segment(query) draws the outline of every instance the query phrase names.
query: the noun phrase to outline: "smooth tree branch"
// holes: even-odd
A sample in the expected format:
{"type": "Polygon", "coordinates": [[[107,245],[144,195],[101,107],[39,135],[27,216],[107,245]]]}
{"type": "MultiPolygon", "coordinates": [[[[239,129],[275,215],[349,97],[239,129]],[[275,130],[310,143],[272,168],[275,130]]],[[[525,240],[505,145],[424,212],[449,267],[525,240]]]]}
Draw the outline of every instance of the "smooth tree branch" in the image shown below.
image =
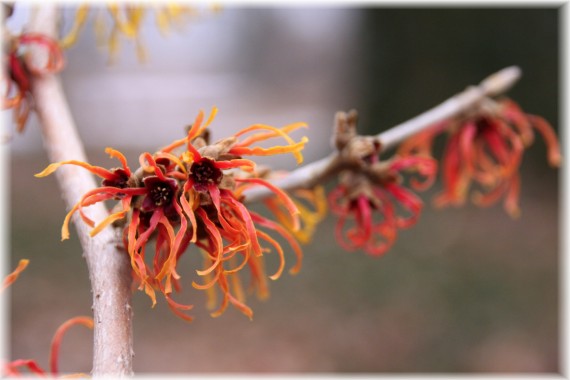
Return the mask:
{"type": "Polygon", "coordinates": [[[468,87],[465,91],[450,98],[439,105],[409,120],[376,135],[380,142],[383,150],[389,149],[395,146],[409,137],[444,120],[455,116],[469,110],[478,104],[482,100],[488,97],[497,96],[509,90],[521,76],[521,72],[519,68],[515,66],[511,66],[500,71],[490,76],[481,82],[480,85],[468,87]]]}
{"type": "MultiPolygon", "coordinates": [[[[485,98],[499,95],[507,91],[517,82],[521,75],[521,70],[514,65],[501,70],[484,79],[478,86],[471,86],[462,92],[452,97],[435,107],[405,122],[395,126],[372,137],[380,143],[383,151],[390,149],[414,134],[436,125],[440,121],[459,115],[475,107],[485,98]]],[[[323,182],[328,178],[336,174],[346,166],[336,151],[324,158],[310,163],[290,172],[287,176],[270,181],[275,185],[285,190],[291,190],[296,188],[307,187],[323,182]]],[[[246,202],[253,202],[258,201],[273,194],[263,187],[255,187],[243,192],[246,202]]]]}
{"type": "MultiPolygon", "coordinates": [[[[81,221],[78,213],[74,213],[74,221],[88,267],[93,297],[94,335],[93,365],[92,374],[96,376],[106,375],[121,376],[132,375],[133,341],[131,297],[131,272],[127,254],[119,251],[120,241],[120,231],[109,227],[93,237],[89,237],[89,226],[81,221]]],[[[59,79],[54,74],[33,78],[32,87],[35,109],[40,122],[45,149],[51,162],[70,160],[87,161],[82,142],[78,134],[59,79]]],[[[74,165],[63,165],[56,173],[62,196],[68,209],[77,203],[83,194],[98,187],[90,173],[74,165]]],[[[58,10],[52,3],[35,7],[28,30],[30,32],[37,32],[57,39],[57,22],[58,10]]],[[[101,202],[85,210],[86,214],[95,221],[104,219],[109,213],[101,202]]]]}

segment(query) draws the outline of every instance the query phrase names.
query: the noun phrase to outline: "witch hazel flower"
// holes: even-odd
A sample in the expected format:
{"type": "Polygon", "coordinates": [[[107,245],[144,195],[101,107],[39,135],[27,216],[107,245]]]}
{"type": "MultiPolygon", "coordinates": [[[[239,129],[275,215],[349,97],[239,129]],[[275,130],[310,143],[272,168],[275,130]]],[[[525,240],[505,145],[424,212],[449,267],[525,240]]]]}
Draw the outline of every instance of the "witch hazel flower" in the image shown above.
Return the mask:
{"type": "Polygon", "coordinates": [[[417,155],[431,157],[434,139],[445,132],[448,136],[442,159],[442,179],[443,189],[434,199],[434,205],[438,207],[463,205],[469,196],[474,204],[481,206],[489,206],[503,199],[504,210],[513,218],[520,216],[519,198],[521,181],[519,171],[525,149],[533,143],[536,130],[542,135],[547,147],[547,158],[550,165],[557,168],[561,162],[560,147],[555,133],[546,120],[539,116],[527,114],[512,100],[504,99],[497,101],[486,99],[477,110],[456,119],[446,120],[412,137],[403,143],[398,150],[399,154],[406,156],[417,155]]]}
{"type": "MultiPolygon", "coordinates": [[[[256,124],[242,130],[230,137],[211,144],[202,136],[215,115],[215,109],[205,124],[201,126],[201,114],[191,127],[185,139],[177,141],[159,151],[167,154],[185,144],[187,150],[180,155],[188,175],[184,184],[180,203],[189,219],[193,231],[203,231],[201,236],[192,236],[191,241],[201,248],[204,255],[205,268],[196,272],[208,280],[203,283],[193,283],[194,288],[206,290],[211,289],[216,285],[222,294],[220,306],[212,315],[219,316],[230,303],[250,317],[252,313],[245,303],[238,272],[245,267],[249,268],[252,286],[260,298],[268,297],[268,293],[263,262],[263,253],[269,249],[262,247],[261,240],[274,248],[279,256],[279,266],[270,279],[278,279],[285,267],[284,252],[279,243],[260,227],[274,231],[288,242],[297,257],[297,264],[289,270],[293,274],[299,272],[302,256],[301,249],[292,235],[281,225],[246,208],[241,199],[242,190],[251,186],[265,186],[288,208],[291,222],[294,226],[299,226],[299,211],[287,194],[256,174],[254,162],[241,156],[261,156],[286,153],[291,153],[300,164],[302,160],[301,150],[308,140],[304,137],[297,143],[287,133],[307,125],[303,123],[295,123],[279,129],[268,125],[256,124]],[[252,145],[274,137],[280,137],[288,144],[267,148],[252,145]],[[246,133],[250,136],[241,139],[246,133]]],[[[213,292],[209,290],[210,305],[214,305],[213,292]]]]}
{"type": "Polygon", "coordinates": [[[339,151],[339,155],[347,162],[349,167],[340,173],[337,186],[329,193],[329,201],[331,210],[338,218],[335,230],[336,239],[343,248],[349,251],[360,249],[374,256],[382,255],[392,247],[396,240],[398,230],[411,227],[417,222],[423,206],[421,199],[403,183],[403,172],[415,172],[422,180],[415,177],[410,179],[410,187],[416,190],[422,190],[430,186],[435,177],[437,166],[436,160],[425,157],[402,157],[396,156],[386,161],[380,161],[379,156],[381,149],[381,143],[373,137],[356,135],[357,114],[354,110],[347,114],[343,113],[337,114],[336,122],[337,128],[333,142],[339,151]],[[352,226],[347,226],[347,221],[352,221],[352,226]]]}
{"type": "Polygon", "coordinates": [[[349,251],[360,249],[371,255],[376,256],[384,254],[392,247],[396,240],[398,230],[408,228],[416,224],[424,204],[417,195],[402,184],[402,172],[410,169],[418,172],[425,177],[427,181],[432,181],[436,172],[436,162],[430,158],[416,157],[409,159],[396,157],[388,162],[379,162],[370,168],[368,176],[348,171],[343,172],[339,177],[339,183],[329,194],[329,201],[331,210],[338,218],[335,230],[336,239],[343,248],[349,251]],[[353,226],[346,228],[348,220],[353,220],[353,226]]]}
{"type": "Polygon", "coordinates": [[[36,176],[42,177],[50,174],[62,165],[79,165],[103,179],[101,186],[85,194],[66,216],[62,229],[62,238],[68,238],[70,217],[77,212],[83,221],[92,227],[91,236],[110,225],[124,225],[123,236],[125,250],[129,256],[134,277],[139,289],[144,291],[156,305],[156,290],[163,294],[171,310],[181,318],[192,320],[186,313],[193,306],[176,303],[171,297],[174,290],[181,290],[179,260],[192,244],[199,248],[203,258],[204,267],[195,270],[201,280],[193,281],[193,287],[207,292],[213,316],[221,315],[230,304],[248,316],[252,316],[252,311],[245,303],[245,296],[240,277],[242,270],[248,270],[251,287],[261,299],[269,295],[267,279],[279,279],[285,267],[285,250],[271,234],[277,234],[289,244],[297,260],[288,272],[297,273],[301,267],[302,251],[293,234],[280,223],[248,209],[242,202],[242,190],[254,186],[262,186],[268,188],[288,212],[288,224],[295,230],[300,226],[299,209],[287,194],[258,175],[255,163],[243,156],[258,156],[289,153],[302,163],[301,151],[308,140],[294,141],[288,133],[306,125],[299,122],[279,128],[261,124],[253,125],[210,145],[208,128],[217,111],[215,107],[206,121],[201,111],[185,136],[152,154],[147,152],[140,155],[138,169],[133,172],[127,164],[125,157],[118,151],[108,148],[107,153],[121,161],[122,167],[109,170],[78,161],[66,161],[52,164],[36,176]],[[114,199],[119,203],[107,218],[97,223],[87,217],[82,209],[95,203],[114,199]],[[276,251],[278,258],[277,269],[268,277],[265,272],[265,254],[276,251]],[[286,144],[265,148],[256,144],[272,138],[281,138],[286,144]],[[217,302],[219,293],[222,299],[217,302]]]}
{"type": "Polygon", "coordinates": [[[17,35],[11,35],[6,29],[3,34],[4,41],[3,56],[3,68],[0,80],[2,88],[1,109],[12,109],[14,121],[18,132],[23,132],[33,105],[33,100],[31,92],[31,77],[60,72],[64,65],[64,60],[61,50],[56,41],[44,35],[36,33],[24,33],[17,35]],[[30,56],[32,48],[34,52],[34,57],[30,56]],[[46,56],[37,58],[42,55],[46,56]]]}

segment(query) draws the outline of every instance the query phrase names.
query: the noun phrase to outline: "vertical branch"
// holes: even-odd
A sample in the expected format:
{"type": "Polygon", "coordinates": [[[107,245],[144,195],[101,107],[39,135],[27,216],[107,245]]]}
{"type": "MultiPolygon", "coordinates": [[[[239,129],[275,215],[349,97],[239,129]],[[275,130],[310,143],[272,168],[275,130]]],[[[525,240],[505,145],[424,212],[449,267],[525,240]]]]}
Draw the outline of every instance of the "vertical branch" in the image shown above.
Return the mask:
{"type": "MultiPolygon", "coordinates": [[[[132,311],[130,303],[131,292],[130,287],[132,282],[129,263],[127,255],[119,251],[120,232],[109,227],[90,239],[88,226],[80,220],[77,212],[73,218],[89,270],[93,299],[94,327],[94,344],[93,375],[132,375],[132,311]]],[[[59,79],[54,74],[33,78],[32,91],[35,104],[35,110],[40,121],[45,148],[51,162],[70,160],[87,161],[82,142],[78,134],[59,79]]],[[[91,174],[73,165],[65,165],[56,172],[62,196],[68,209],[78,202],[83,194],[97,187],[91,174]]],[[[35,8],[28,31],[38,32],[56,39],[57,8],[52,4],[46,3],[35,8]]],[[[109,214],[101,202],[85,210],[93,220],[102,220],[109,214]]]]}

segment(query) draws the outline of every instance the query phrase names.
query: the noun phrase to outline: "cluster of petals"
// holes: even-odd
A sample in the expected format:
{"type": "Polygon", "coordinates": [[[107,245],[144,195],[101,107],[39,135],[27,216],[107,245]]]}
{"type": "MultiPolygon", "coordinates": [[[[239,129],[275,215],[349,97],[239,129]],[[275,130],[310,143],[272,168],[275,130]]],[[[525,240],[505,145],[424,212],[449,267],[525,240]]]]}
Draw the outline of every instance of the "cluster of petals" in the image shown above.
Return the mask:
{"type": "Polygon", "coordinates": [[[13,109],[13,118],[16,124],[18,132],[22,132],[25,126],[33,106],[33,101],[31,93],[31,84],[32,76],[58,72],[64,67],[64,61],[62,53],[57,41],[39,33],[24,33],[13,36],[6,32],[4,35],[3,66],[1,82],[2,82],[2,109],[13,109]],[[30,54],[31,49],[36,52],[32,60],[30,54]],[[46,54],[42,60],[37,57],[46,54]]]}
{"type": "Polygon", "coordinates": [[[278,128],[261,124],[252,125],[223,140],[209,145],[207,128],[216,114],[215,108],[206,121],[201,111],[185,137],[153,153],[142,153],[139,159],[140,168],[133,172],[121,152],[108,148],[106,152],[120,160],[122,167],[110,170],[78,161],[67,161],[51,164],[38,177],[46,176],[62,165],[70,164],[80,166],[103,178],[101,186],[85,194],[66,216],[62,229],[62,239],[69,238],[68,226],[73,214],[78,213],[82,220],[92,227],[91,236],[112,224],[124,223],[124,246],[130,258],[133,274],[140,289],[145,291],[155,305],[157,289],[164,295],[170,308],[180,317],[190,320],[190,316],[185,312],[193,306],[177,303],[171,297],[173,290],[180,290],[179,259],[191,244],[199,247],[203,257],[204,267],[195,271],[200,278],[192,283],[194,288],[208,291],[210,305],[219,304],[211,315],[218,316],[231,304],[248,316],[252,317],[252,310],[246,305],[240,277],[241,270],[248,268],[251,288],[262,298],[268,296],[268,287],[265,271],[264,252],[276,252],[279,258],[276,270],[268,278],[277,280],[285,269],[285,255],[280,243],[268,233],[272,231],[289,243],[297,259],[290,272],[299,272],[303,252],[293,234],[282,224],[245,207],[241,193],[246,187],[263,186],[270,190],[287,213],[289,226],[294,230],[300,227],[299,209],[286,193],[259,176],[254,162],[242,157],[289,153],[302,163],[301,151],[308,140],[304,137],[296,142],[287,134],[306,125],[297,123],[278,128]],[[106,200],[117,200],[118,204],[107,218],[96,223],[83,212],[83,208],[106,200]],[[287,144],[266,148],[255,144],[276,137],[282,138],[287,144]],[[220,292],[222,297],[218,303],[215,298],[220,292]]]}
{"type": "Polygon", "coordinates": [[[358,135],[356,128],[358,115],[354,109],[346,113],[340,112],[335,115],[335,132],[333,136],[333,143],[338,151],[340,162],[343,162],[337,185],[328,195],[331,212],[338,217],[335,230],[336,239],[341,247],[349,251],[362,250],[373,256],[383,255],[392,247],[396,240],[398,230],[410,227],[416,223],[423,207],[423,203],[413,190],[421,191],[432,185],[437,172],[437,163],[433,158],[416,156],[410,157],[395,156],[388,160],[380,160],[381,144],[375,137],[358,135]],[[412,174],[408,180],[404,177],[412,174]]]}
{"type": "Polygon", "coordinates": [[[409,186],[415,190],[422,190],[429,186],[435,177],[437,164],[434,159],[423,157],[395,157],[385,162],[376,161],[378,156],[374,156],[374,162],[369,170],[377,173],[371,178],[360,173],[348,171],[341,173],[338,184],[329,194],[330,209],[338,218],[335,230],[336,238],[340,246],[349,251],[362,250],[373,256],[379,256],[385,253],[392,247],[396,240],[398,230],[412,227],[417,221],[423,207],[423,201],[402,182],[402,172],[414,172],[424,179],[420,181],[416,178],[411,178],[409,186]],[[347,221],[352,221],[352,225],[347,226],[347,221]]]}
{"type": "Polygon", "coordinates": [[[398,152],[405,156],[417,155],[424,156],[432,156],[432,150],[435,138],[445,132],[449,134],[441,160],[441,173],[443,189],[434,199],[434,204],[439,207],[451,205],[456,206],[463,205],[471,193],[471,200],[477,205],[486,206],[494,204],[503,198],[503,207],[511,217],[519,216],[520,175],[519,170],[525,149],[533,143],[535,130],[541,134],[546,144],[548,152],[548,161],[551,166],[559,166],[561,159],[559,144],[555,133],[546,120],[539,116],[524,113],[516,103],[509,99],[504,99],[497,102],[489,100],[476,112],[460,119],[447,120],[410,138],[401,145],[398,152]]]}
{"type": "Polygon", "coordinates": [[[144,45],[141,40],[140,31],[146,15],[152,10],[155,17],[155,22],[161,33],[165,35],[173,28],[180,29],[195,12],[194,8],[184,4],[172,3],[157,4],[152,6],[146,5],[110,3],[103,7],[97,8],[90,4],[85,3],[78,6],[71,26],[60,40],[61,48],[68,48],[74,45],[86,23],[90,13],[96,13],[94,20],[94,28],[98,44],[107,48],[109,52],[111,61],[115,59],[120,49],[121,36],[134,42],[139,61],[145,61],[147,56],[144,45]],[[111,19],[111,26],[108,25],[107,19],[111,19]]]}

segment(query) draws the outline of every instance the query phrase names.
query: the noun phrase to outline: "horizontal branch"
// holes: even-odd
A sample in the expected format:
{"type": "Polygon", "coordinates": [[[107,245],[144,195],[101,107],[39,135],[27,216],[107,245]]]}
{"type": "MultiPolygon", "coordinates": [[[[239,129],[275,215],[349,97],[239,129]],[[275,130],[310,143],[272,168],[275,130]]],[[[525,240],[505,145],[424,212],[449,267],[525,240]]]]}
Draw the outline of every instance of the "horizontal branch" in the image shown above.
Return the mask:
{"type": "Polygon", "coordinates": [[[380,140],[383,149],[389,149],[395,146],[409,137],[439,122],[457,115],[475,106],[484,98],[499,95],[509,90],[521,76],[521,72],[519,68],[515,66],[511,66],[496,73],[483,80],[480,85],[468,87],[465,91],[450,98],[439,105],[405,122],[395,126],[375,136],[380,140]]]}
{"type": "MultiPolygon", "coordinates": [[[[441,121],[458,115],[472,108],[485,98],[499,95],[507,91],[517,82],[521,75],[521,70],[515,66],[511,66],[497,72],[486,78],[477,86],[471,86],[462,92],[452,97],[435,107],[405,122],[395,126],[374,136],[381,144],[383,150],[390,149],[411,136],[433,126],[441,121]]],[[[335,152],[324,158],[301,167],[290,172],[287,176],[270,181],[275,185],[285,190],[291,190],[297,188],[307,187],[324,181],[340,169],[337,152],[335,152]]],[[[272,194],[266,188],[256,187],[244,191],[245,201],[250,202],[258,201],[272,194]]]]}

